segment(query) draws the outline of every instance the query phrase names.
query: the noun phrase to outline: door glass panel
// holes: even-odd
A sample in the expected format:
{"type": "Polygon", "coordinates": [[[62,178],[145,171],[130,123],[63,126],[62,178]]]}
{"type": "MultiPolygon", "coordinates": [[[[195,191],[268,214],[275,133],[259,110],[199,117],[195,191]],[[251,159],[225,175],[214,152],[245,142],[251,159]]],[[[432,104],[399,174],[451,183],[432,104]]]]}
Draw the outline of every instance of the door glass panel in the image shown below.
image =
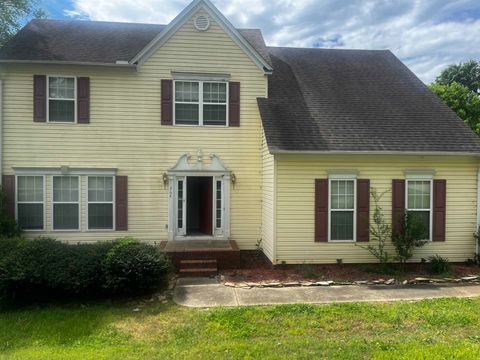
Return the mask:
{"type": "Polygon", "coordinates": [[[179,179],[178,183],[178,187],[177,206],[178,211],[177,214],[177,225],[178,229],[179,229],[183,228],[183,201],[184,197],[183,188],[184,181],[179,179]]]}
{"type": "Polygon", "coordinates": [[[216,181],[216,228],[221,228],[222,226],[222,182],[220,181],[216,181]]]}

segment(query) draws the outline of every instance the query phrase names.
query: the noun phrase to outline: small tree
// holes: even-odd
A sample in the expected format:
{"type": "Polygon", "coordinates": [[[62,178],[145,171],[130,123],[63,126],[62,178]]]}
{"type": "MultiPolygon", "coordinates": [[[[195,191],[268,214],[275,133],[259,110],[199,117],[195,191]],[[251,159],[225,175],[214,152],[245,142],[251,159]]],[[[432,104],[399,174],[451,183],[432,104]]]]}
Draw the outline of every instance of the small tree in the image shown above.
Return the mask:
{"type": "Polygon", "coordinates": [[[0,237],[13,237],[21,235],[21,230],[14,218],[9,215],[7,211],[7,202],[6,195],[3,189],[0,189],[0,237]]]}
{"type": "Polygon", "coordinates": [[[413,255],[414,248],[421,247],[428,242],[428,230],[424,223],[417,213],[405,211],[403,218],[403,226],[402,231],[392,234],[392,239],[397,255],[396,257],[399,262],[403,264],[407,262],[413,255]]]}
{"type": "Polygon", "coordinates": [[[373,221],[369,226],[369,230],[372,243],[367,246],[357,245],[368,251],[385,267],[394,259],[386,250],[386,245],[392,236],[392,229],[390,224],[386,220],[380,202],[382,198],[388,190],[385,191],[379,194],[373,187],[370,192],[370,194],[374,204],[373,221]]]}

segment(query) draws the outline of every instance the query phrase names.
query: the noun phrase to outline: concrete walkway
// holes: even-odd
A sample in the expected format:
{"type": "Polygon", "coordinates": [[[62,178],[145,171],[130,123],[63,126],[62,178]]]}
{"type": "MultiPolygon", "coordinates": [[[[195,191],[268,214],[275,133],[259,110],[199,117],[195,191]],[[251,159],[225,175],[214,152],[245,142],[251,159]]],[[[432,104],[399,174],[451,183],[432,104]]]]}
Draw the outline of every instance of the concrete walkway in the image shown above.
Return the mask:
{"type": "Polygon", "coordinates": [[[480,285],[472,284],[424,284],[399,286],[377,285],[370,286],[364,285],[357,285],[318,287],[253,288],[247,289],[227,287],[218,283],[216,279],[208,278],[179,278],[174,293],[174,300],[177,304],[189,307],[240,306],[257,305],[290,304],[303,303],[307,304],[349,302],[395,301],[402,300],[415,300],[446,297],[473,297],[480,296],[480,285]]]}

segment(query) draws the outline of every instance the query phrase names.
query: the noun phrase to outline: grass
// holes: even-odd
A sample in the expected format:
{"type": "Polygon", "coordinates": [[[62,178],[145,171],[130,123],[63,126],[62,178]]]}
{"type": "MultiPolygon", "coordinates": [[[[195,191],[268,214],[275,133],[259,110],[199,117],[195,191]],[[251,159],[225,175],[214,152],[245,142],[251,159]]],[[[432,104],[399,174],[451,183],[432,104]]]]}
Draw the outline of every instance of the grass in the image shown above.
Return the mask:
{"type": "Polygon", "coordinates": [[[0,359],[136,359],[143,358],[180,359],[307,359],[317,358],[340,359],[415,359],[419,358],[438,359],[464,359],[477,358],[480,350],[480,339],[478,328],[480,321],[480,299],[437,299],[414,302],[401,302],[381,304],[290,305],[259,307],[200,309],[187,309],[174,304],[146,303],[139,312],[132,311],[138,304],[132,303],[110,304],[106,303],[72,304],[4,311],[0,313],[0,359]]]}

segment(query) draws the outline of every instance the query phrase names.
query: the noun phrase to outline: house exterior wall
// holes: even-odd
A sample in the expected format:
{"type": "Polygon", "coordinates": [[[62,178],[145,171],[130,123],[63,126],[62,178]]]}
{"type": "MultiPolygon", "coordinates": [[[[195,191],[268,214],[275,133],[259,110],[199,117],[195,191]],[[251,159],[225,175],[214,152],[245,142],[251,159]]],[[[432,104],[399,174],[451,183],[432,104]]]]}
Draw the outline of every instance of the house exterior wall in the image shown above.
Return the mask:
{"type": "MultiPolygon", "coordinates": [[[[168,193],[161,176],[185,153],[195,154],[201,148],[208,163],[208,154],[217,154],[235,175],[237,180],[231,191],[231,207],[230,212],[231,238],[236,241],[241,249],[253,249],[261,234],[262,182],[261,123],[256,98],[266,95],[267,79],[263,73],[232,40],[212,18],[209,30],[201,33],[193,28],[194,15],[138,70],[123,68],[81,66],[29,65],[0,65],[0,77],[4,84],[3,166],[3,174],[14,174],[13,167],[58,167],[65,165],[74,168],[117,168],[117,174],[128,176],[129,228],[128,232],[86,230],[86,181],[82,181],[82,230],[73,232],[52,231],[51,178],[47,178],[46,221],[47,232],[58,239],[72,242],[105,240],[127,235],[151,242],[167,240],[168,206],[168,193]],[[172,79],[171,71],[178,72],[230,74],[231,80],[240,82],[240,127],[161,126],[160,121],[160,79],[172,79]],[[90,124],[33,123],[33,74],[90,76],[90,124]]],[[[45,234],[41,232],[31,232],[35,235],[45,234]]]]}
{"type": "MultiPolygon", "coordinates": [[[[370,179],[370,186],[378,192],[389,191],[382,197],[381,206],[388,221],[391,221],[392,192],[391,194],[392,179],[405,179],[404,170],[413,168],[432,169],[436,171],[434,179],[447,179],[446,210],[446,241],[428,243],[423,247],[415,250],[414,261],[436,254],[446,257],[451,261],[464,261],[473,256],[475,249],[473,234],[476,227],[477,195],[477,178],[478,160],[470,157],[428,156],[407,156],[379,155],[373,156],[359,155],[331,156],[315,155],[276,155],[276,263],[334,263],[340,258],[349,263],[363,263],[376,261],[368,252],[352,243],[314,242],[314,181],[318,178],[328,178],[328,170],[341,168],[358,170],[358,178],[370,179]]],[[[374,205],[371,201],[370,217],[372,216],[374,205]]],[[[393,254],[393,249],[390,245],[388,250],[393,254]]]]}
{"type": "Polygon", "coordinates": [[[269,152],[265,137],[262,133],[262,191],[262,237],[261,246],[264,253],[270,261],[274,262],[275,254],[275,157],[269,152]]]}

